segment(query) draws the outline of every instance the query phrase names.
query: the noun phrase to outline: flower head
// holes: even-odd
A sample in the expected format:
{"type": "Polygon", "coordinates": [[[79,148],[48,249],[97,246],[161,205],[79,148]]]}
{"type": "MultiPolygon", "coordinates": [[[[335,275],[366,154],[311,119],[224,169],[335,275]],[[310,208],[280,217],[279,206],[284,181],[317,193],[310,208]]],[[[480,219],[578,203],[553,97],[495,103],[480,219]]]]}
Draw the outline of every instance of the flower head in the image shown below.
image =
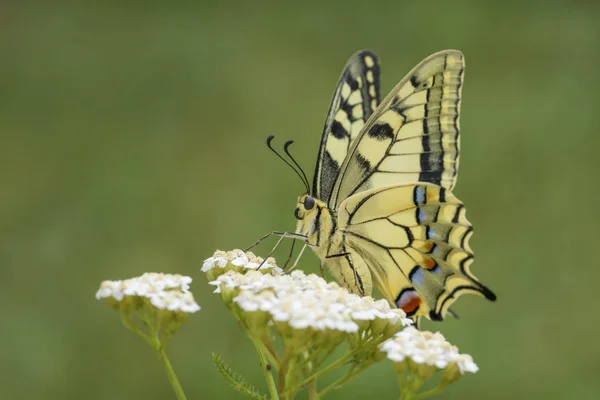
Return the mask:
{"type": "MultiPolygon", "coordinates": [[[[236,311],[240,320],[249,321],[256,315],[265,325],[274,326],[279,333],[285,336],[294,336],[296,331],[309,332],[305,337],[315,337],[315,332],[328,332],[336,336],[366,331],[377,327],[377,334],[382,334],[383,328],[391,324],[398,327],[412,323],[401,309],[392,309],[385,300],[376,301],[369,297],[361,297],[351,293],[337,284],[328,282],[313,274],[308,275],[298,270],[288,274],[282,274],[277,266],[272,265],[272,274],[252,270],[242,273],[235,270],[228,270],[209,283],[217,287],[215,292],[220,293],[226,304],[236,311]]],[[[326,339],[331,336],[321,336],[326,339]]]]}
{"type": "Polygon", "coordinates": [[[189,286],[192,280],[191,277],[173,274],[153,273],[146,273],[141,276],[125,280],[113,281],[106,281],[102,282],[99,289],[96,293],[96,299],[107,298],[114,307],[124,306],[127,307],[137,300],[145,299],[150,304],[157,309],[187,313],[193,313],[200,310],[200,306],[195,302],[193,297],[189,290],[189,286]]]}
{"type": "Polygon", "coordinates": [[[456,371],[460,376],[466,372],[476,373],[478,368],[469,354],[460,354],[457,347],[450,344],[440,332],[435,333],[424,331],[420,331],[411,326],[397,333],[393,338],[387,340],[380,345],[380,350],[386,354],[388,358],[395,363],[404,365],[408,361],[418,365],[420,374],[430,375],[437,370],[446,370],[446,375],[452,375],[453,379],[448,378],[447,381],[457,380],[456,371]],[[432,367],[428,369],[427,366],[432,367]]]}

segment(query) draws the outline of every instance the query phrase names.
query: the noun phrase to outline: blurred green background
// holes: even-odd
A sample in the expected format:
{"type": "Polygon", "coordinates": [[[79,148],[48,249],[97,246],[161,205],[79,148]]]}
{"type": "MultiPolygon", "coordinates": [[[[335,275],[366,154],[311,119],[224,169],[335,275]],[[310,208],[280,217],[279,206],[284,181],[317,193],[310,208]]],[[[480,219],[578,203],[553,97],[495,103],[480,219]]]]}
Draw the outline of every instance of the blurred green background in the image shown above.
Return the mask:
{"type": "MultiPolygon", "coordinates": [[[[189,320],[169,347],[171,358],[190,399],[243,398],[228,387],[210,363],[214,351],[261,389],[265,386],[251,345],[198,269],[214,250],[245,247],[270,229],[294,229],[294,202],[303,189],[298,179],[264,147],[264,138],[275,132],[280,142],[294,138],[297,158],[312,173],[324,118],[336,80],[349,55],[361,48],[373,48],[382,59],[382,91],[386,93],[422,58],[444,48],[463,50],[468,64],[463,95],[461,172],[456,194],[468,205],[468,216],[477,230],[472,242],[477,258],[472,271],[500,297],[496,304],[465,296],[453,307],[462,318],[427,324],[474,357],[482,370],[454,385],[441,398],[531,399],[598,398],[600,367],[597,234],[600,217],[598,173],[600,169],[598,121],[600,7],[592,2],[486,2],[368,1],[263,3],[189,2],[110,2],[73,6],[22,1],[0,4],[0,328],[0,397],[8,399],[165,399],[174,398],[159,361],[145,344],[122,327],[117,314],[93,297],[101,280],[125,278],[154,270],[194,276],[193,292],[204,309],[189,320]]],[[[331,398],[396,398],[396,381],[392,366],[382,362],[331,398]]],[[[303,269],[317,271],[317,259],[311,254],[304,258],[303,269]]],[[[271,242],[257,251],[267,253],[271,242]]]]}

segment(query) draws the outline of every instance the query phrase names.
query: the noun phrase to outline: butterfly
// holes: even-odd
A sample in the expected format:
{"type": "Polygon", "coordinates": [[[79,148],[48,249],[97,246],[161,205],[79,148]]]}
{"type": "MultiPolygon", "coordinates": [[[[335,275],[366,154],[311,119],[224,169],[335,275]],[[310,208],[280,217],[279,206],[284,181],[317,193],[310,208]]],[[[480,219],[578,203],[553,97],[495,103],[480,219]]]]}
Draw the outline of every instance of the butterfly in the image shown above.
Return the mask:
{"type": "Polygon", "coordinates": [[[379,60],[372,51],[364,50],[356,53],[349,59],[337,84],[326,119],[318,154],[312,189],[304,172],[288,150],[293,141],[286,142],[284,149],[296,168],[272,148],[270,135],[267,141],[269,148],[295,170],[305,184],[306,192],[298,198],[294,214],[297,220],[296,232],[270,232],[283,237],[301,239],[317,254],[321,262],[338,282],[352,292],[361,295],[370,295],[376,287],[383,297],[417,321],[420,317],[442,320],[455,300],[464,293],[473,293],[493,301],[497,297],[469,271],[474,256],[468,242],[474,230],[466,217],[464,204],[451,192],[456,183],[459,160],[459,125],[460,105],[464,74],[464,56],[457,50],[441,51],[426,58],[404,77],[380,103],[379,60]]]}

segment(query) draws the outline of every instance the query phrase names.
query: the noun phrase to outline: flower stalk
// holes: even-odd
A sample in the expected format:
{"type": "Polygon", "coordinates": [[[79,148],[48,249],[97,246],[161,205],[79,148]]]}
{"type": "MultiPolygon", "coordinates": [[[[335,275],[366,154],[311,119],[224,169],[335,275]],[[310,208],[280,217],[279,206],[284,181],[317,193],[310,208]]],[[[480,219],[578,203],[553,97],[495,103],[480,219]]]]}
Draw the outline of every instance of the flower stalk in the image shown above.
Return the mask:
{"type": "Polygon", "coordinates": [[[264,346],[258,339],[252,338],[253,343],[260,360],[260,366],[263,371],[271,400],[279,400],[279,397],[276,384],[272,374],[264,350],[263,351],[264,346]]]}
{"type": "Polygon", "coordinates": [[[186,400],[185,393],[167,356],[165,349],[165,345],[189,315],[200,309],[189,290],[191,278],[179,275],[148,273],[142,276],[122,281],[103,281],[96,295],[97,299],[106,299],[109,305],[120,313],[121,319],[125,326],[141,338],[155,350],[165,369],[169,381],[178,400],[186,400]]]}
{"type": "Polygon", "coordinates": [[[163,346],[159,345],[156,349],[163,364],[165,368],[169,382],[170,382],[173,389],[178,400],[186,400],[186,397],[183,388],[180,383],[174,370],[167,356],[163,346]]]}

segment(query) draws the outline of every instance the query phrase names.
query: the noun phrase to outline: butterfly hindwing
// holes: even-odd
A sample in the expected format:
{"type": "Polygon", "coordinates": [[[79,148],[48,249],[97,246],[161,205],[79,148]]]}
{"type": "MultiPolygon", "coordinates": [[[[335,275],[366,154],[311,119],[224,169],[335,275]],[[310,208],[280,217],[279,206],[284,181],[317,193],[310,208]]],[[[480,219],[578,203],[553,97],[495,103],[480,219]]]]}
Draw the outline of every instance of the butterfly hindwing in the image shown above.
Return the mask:
{"type": "Polygon", "coordinates": [[[349,59],[337,84],[326,120],[319,150],[313,185],[313,192],[316,197],[327,202],[334,184],[339,174],[340,168],[346,157],[350,148],[367,120],[376,108],[379,103],[380,96],[379,79],[380,72],[378,59],[374,53],[367,50],[363,50],[356,53],[349,59]]]}
{"type": "Polygon", "coordinates": [[[336,209],[343,200],[354,194],[371,188],[400,183],[421,182],[433,183],[451,190],[455,185],[459,159],[459,116],[464,67],[464,59],[461,51],[447,50],[432,55],[415,67],[389,94],[370,117],[354,142],[341,166],[331,193],[327,200],[330,207],[336,209]]]}
{"type": "Polygon", "coordinates": [[[375,284],[387,299],[403,309],[410,315],[426,315],[432,319],[441,319],[456,298],[467,292],[477,293],[492,300],[496,297],[470,273],[469,266],[473,257],[468,242],[473,230],[465,215],[464,205],[447,189],[433,184],[420,183],[416,184],[400,184],[370,189],[351,196],[342,203],[338,212],[338,223],[347,247],[364,259],[369,267],[375,284]]]}

